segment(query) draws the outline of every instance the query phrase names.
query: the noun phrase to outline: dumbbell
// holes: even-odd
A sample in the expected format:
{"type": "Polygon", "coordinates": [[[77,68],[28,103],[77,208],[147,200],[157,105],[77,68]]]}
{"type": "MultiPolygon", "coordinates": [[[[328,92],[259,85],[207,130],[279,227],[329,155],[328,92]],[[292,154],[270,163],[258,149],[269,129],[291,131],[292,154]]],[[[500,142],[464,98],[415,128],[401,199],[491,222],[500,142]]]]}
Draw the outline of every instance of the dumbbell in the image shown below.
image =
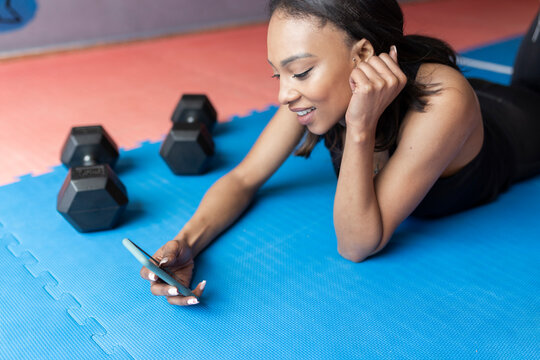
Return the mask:
{"type": "Polygon", "coordinates": [[[112,169],[119,156],[118,148],[103,126],[91,126],[73,127],[61,151],[61,162],[70,169],[57,197],[57,209],[72,226],[80,232],[86,232],[110,229],[116,225],[128,202],[127,192],[125,186],[119,179],[112,169]]]}
{"type": "Polygon", "coordinates": [[[174,111],[171,119],[174,124],[162,144],[160,150],[160,154],[174,174],[179,175],[200,174],[206,171],[211,157],[214,153],[214,143],[210,133],[216,124],[217,118],[217,113],[206,95],[196,94],[184,94],[181,98],[174,111]]]}

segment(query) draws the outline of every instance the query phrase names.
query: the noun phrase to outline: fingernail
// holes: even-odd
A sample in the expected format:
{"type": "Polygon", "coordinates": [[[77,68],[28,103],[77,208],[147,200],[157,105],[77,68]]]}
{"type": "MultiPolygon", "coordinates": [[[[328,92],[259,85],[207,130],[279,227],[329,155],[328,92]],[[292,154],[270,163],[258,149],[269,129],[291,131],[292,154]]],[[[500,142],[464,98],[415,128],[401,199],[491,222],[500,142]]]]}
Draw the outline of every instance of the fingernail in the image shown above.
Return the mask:
{"type": "Polygon", "coordinates": [[[177,288],[173,287],[171,287],[170,289],[169,287],[168,293],[169,295],[174,296],[178,295],[178,291],[177,288]]]}
{"type": "Polygon", "coordinates": [[[206,280],[203,280],[201,283],[201,288],[200,286],[201,291],[203,291],[205,287],[206,284],[206,280]]]}
{"type": "Polygon", "coordinates": [[[160,261],[159,266],[160,266],[168,262],[169,259],[166,257],[164,258],[160,261]]]}
{"type": "Polygon", "coordinates": [[[195,298],[191,298],[187,300],[187,303],[190,305],[194,305],[199,303],[199,301],[195,298]]]}
{"type": "Polygon", "coordinates": [[[150,280],[153,281],[157,281],[157,276],[153,273],[150,272],[149,275],[148,274],[150,280]]]}
{"type": "Polygon", "coordinates": [[[397,56],[397,47],[394,45],[391,46],[391,47],[396,54],[397,56]]]}

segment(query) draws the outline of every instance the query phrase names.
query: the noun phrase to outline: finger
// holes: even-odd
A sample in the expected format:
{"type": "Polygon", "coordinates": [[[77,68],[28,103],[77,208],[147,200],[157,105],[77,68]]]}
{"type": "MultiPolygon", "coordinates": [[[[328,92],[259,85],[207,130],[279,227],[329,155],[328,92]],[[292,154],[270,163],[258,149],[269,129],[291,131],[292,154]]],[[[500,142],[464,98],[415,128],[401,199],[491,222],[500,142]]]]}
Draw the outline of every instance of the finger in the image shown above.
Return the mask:
{"type": "Polygon", "coordinates": [[[359,67],[354,69],[351,73],[349,80],[350,86],[353,93],[357,91],[358,88],[362,86],[362,84],[368,84],[370,83],[369,79],[365,73],[359,67]]]}
{"type": "Polygon", "coordinates": [[[192,261],[192,254],[191,249],[185,241],[179,240],[171,240],[164,245],[161,249],[161,253],[159,257],[160,265],[162,267],[173,267],[177,266],[184,265],[192,261]]]}
{"type": "Polygon", "coordinates": [[[387,55],[384,57],[388,58],[388,54],[380,54],[382,55],[370,57],[369,64],[377,71],[378,75],[391,85],[393,85],[398,81],[397,77],[394,72],[382,58],[383,55],[387,55]]]}
{"type": "Polygon", "coordinates": [[[367,89],[371,88],[380,89],[385,86],[385,81],[381,76],[381,75],[371,64],[364,62],[359,65],[359,67],[363,72],[368,79],[369,83],[366,87],[367,89]]]}
{"type": "Polygon", "coordinates": [[[161,266],[165,264],[169,264],[172,263],[172,260],[176,259],[179,251],[179,242],[175,240],[171,240],[166,243],[160,248],[157,250],[153,256],[155,259],[159,261],[159,265],[161,266]]]}
{"type": "Polygon", "coordinates": [[[380,75],[379,71],[375,68],[375,64],[379,63],[378,62],[377,60],[373,59],[375,57],[373,57],[368,61],[359,63],[359,69],[363,71],[370,81],[376,80],[380,79],[380,75]]]}
{"type": "Polygon", "coordinates": [[[378,58],[377,61],[371,65],[379,72],[379,76],[383,79],[384,83],[384,87],[387,89],[397,89],[401,90],[402,87],[400,78],[392,71],[382,59],[378,58]]]}
{"type": "Polygon", "coordinates": [[[403,86],[405,85],[408,79],[404,72],[401,69],[397,63],[387,54],[381,54],[380,56],[381,60],[385,62],[385,63],[388,67],[393,73],[398,80],[400,85],[403,86]]]}
{"type": "Polygon", "coordinates": [[[397,47],[394,45],[392,45],[390,51],[389,55],[396,63],[398,62],[397,53],[397,47]]]}
{"type": "Polygon", "coordinates": [[[201,297],[203,292],[206,285],[206,281],[204,280],[198,284],[196,288],[192,291],[194,295],[198,296],[196,297],[201,297]]]}
{"type": "Polygon", "coordinates": [[[161,282],[156,282],[151,285],[150,289],[152,294],[158,296],[178,296],[179,294],[178,289],[165,283],[161,282]]]}
{"type": "Polygon", "coordinates": [[[167,296],[167,301],[172,305],[186,306],[187,305],[195,305],[199,303],[199,302],[196,298],[191,296],[187,297],[181,296],[167,296]]]}
{"type": "Polygon", "coordinates": [[[189,305],[194,305],[198,303],[197,297],[202,297],[201,296],[206,284],[205,280],[198,284],[198,285],[192,292],[196,297],[188,296],[187,297],[183,296],[177,296],[178,294],[175,287],[170,287],[169,289],[156,287],[155,292],[156,290],[156,295],[160,295],[165,292],[167,292],[166,296],[169,303],[173,305],[182,305],[180,306],[189,305]]]}
{"type": "Polygon", "coordinates": [[[155,274],[145,267],[142,267],[140,271],[140,276],[144,279],[152,281],[157,281],[158,279],[158,278],[155,274]]]}

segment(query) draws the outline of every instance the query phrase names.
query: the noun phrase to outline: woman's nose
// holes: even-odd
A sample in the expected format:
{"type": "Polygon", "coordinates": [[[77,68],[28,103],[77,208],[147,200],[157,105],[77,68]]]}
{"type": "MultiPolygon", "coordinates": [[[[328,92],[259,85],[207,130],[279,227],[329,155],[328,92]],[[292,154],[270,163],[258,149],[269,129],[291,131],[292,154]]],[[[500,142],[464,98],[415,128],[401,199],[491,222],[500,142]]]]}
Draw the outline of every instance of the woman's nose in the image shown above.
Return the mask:
{"type": "Polygon", "coordinates": [[[299,98],[300,94],[296,89],[292,87],[286,82],[281,82],[280,85],[278,97],[279,104],[286,105],[290,103],[299,98]]]}

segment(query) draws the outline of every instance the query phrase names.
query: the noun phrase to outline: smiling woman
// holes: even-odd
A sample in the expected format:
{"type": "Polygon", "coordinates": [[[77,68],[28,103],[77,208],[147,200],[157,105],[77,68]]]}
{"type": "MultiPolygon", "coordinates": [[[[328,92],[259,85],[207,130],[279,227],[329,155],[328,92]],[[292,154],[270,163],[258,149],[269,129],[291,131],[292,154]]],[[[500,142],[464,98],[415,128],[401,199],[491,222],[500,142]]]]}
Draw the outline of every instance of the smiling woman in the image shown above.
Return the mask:
{"type": "Polygon", "coordinates": [[[279,79],[279,90],[278,99],[280,104],[287,105],[291,111],[296,113],[300,124],[306,126],[313,134],[324,134],[335,124],[335,120],[343,116],[351,95],[351,89],[348,82],[349,77],[353,68],[350,52],[344,41],[343,32],[329,24],[321,27],[317,21],[312,21],[300,18],[291,18],[280,13],[272,17],[269,25],[267,45],[268,49],[268,60],[275,73],[274,77],[279,79]]]}
{"type": "MultiPolygon", "coordinates": [[[[334,83],[338,75],[343,79],[348,79],[350,72],[357,58],[349,55],[356,41],[363,39],[362,48],[356,50],[368,54],[369,52],[378,54],[388,52],[392,45],[400,49],[400,69],[407,77],[407,83],[402,93],[387,108],[378,124],[378,140],[376,146],[376,150],[385,150],[394,144],[403,112],[398,108],[407,109],[411,106],[422,111],[427,101],[422,97],[432,93],[424,84],[414,81],[419,66],[422,62],[443,64],[457,69],[454,52],[444,43],[436,39],[416,35],[403,36],[403,16],[397,3],[393,1],[376,4],[369,2],[352,2],[354,6],[344,5],[350,11],[344,11],[338,6],[327,6],[327,4],[301,1],[271,1],[269,5],[271,14],[276,12],[288,15],[285,22],[281,16],[272,17],[273,22],[281,20],[282,24],[269,28],[268,37],[268,54],[288,51],[294,54],[293,46],[308,47],[319,54],[318,58],[328,62],[324,64],[341,69],[342,74],[332,74],[318,66],[334,83]],[[272,38],[274,42],[285,39],[286,43],[271,43],[272,38]],[[306,26],[298,26],[302,20],[306,26]],[[272,34],[274,30],[284,32],[272,34]],[[377,18],[371,15],[377,13],[377,18]]],[[[297,155],[308,156],[319,138],[312,130],[301,148],[297,151],[297,155]]],[[[337,126],[318,135],[326,134],[325,138],[335,145],[335,141],[343,131],[337,126]]],[[[309,53],[311,62],[315,61],[315,55],[309,53]]],[[[344,99],[343,94],[337,94],[336,98],[344,99]]],[[[341,81],[347,91],[347,81],[341,81]]]]}
{"type": "MultiPolygon", "coordinates": [[[[307,157],[317,142],[323,138],[330,150],[338,179],[334,204],[334,224],[339,254],[357,263],[378,252],[387,244],[398,225],[411,214],[432,217],[446,215],[491,201],[512,183],[540,173],[540,145],[537,140],[540,129],[540,94],[536,91],[538,84],[524,81],[523,74],[537,74],[539,70],[533,63],[519,60],[539,57],[540,43],[533,35],[539,25],[536,19],[525,38],[518,58],[513,85],[508,87],[464,78],[457,68],[453,51],[440,40],[421,36],[404,36],[402,11],[394,0],[272,0],[269,5],[271,15],[268,31],[268,61],[279,84],[278,98],[281,105],[243,161],[208,190],[194,215],[174,238],[157,251],[154,257],[187,287],[190,283],[194,257],[235,220],[248,206],[259,187],[273,174],[292,152],[307,157]]],[[[152,294],[168,297],[170,304],[185,305],[194,301],[191,297],[171,296],[175,291],[143,267],[140,276],[151,281],[152,294]]],[[[204,287],[203,281],[192,292],[199,297],[204,287]]]]}

